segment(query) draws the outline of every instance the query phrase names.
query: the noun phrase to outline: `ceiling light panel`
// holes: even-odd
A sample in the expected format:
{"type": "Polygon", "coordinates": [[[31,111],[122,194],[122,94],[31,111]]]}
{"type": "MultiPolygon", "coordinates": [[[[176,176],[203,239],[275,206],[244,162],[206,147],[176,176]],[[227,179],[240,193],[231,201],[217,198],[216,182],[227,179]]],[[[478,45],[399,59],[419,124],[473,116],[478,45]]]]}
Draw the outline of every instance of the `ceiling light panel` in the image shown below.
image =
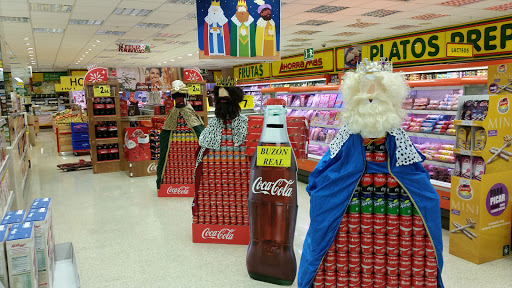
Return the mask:
{"type": "Polygon", "coordinates": [[[168,38],[174,38],[180,36],[181,34],[165,33],[157,33],[153,34],[153,37],[168,38]]]}
{"type": "Polygon", "coordinates": [[[116,8],[113,12],[114,15],[129,16],[146,16],[150,14],[153,10],[142,9],[124,8],[116,8]]]}
{"type": "Polygon", "coordinates": [[[466,5],[476,3],[481,1],[483,0],[450,0],[452,1],[448,1],[440,3],[439,3],[440,5],[451,6],[457,7],[466,5]]]}
{"type": "Polygon", "coordinates": [[[288,40],[291,42],[305,42],[313,40],[314,39],[302,38],[295,38],[293,39],[288,40]]]}
{"type": "Polygon", "coordinates": [[[356,32],[342,32],[340,33],[335,34],[332,36],[339,36],[344,37],[357,35],[362,33],[356,32]]]}
{"type": "Polygon", "coordinates": [[[395,14],[402,11],[394,10],[379,9],[374,11],[373,11],[362,14],[361,16],[375,17],[379,17],[380,18],[395,14]]]}
{"type": "MultiPolygon", "coordinates": [[[[185,45],[191,43],[191,41],[173,41],[175,40],[171,41],[164,42],[164,44],[182,45],[185,45]]],[[[153,50],[152,51],[153,53],[153,50]]]]}
{"type": "Polygon", "coordinates": [[[310,20],[300,23],[296,24],[298,25],[303,25],[318,26],[333,22],[334,21],[320,20],[310,20]]]}
{"type": "Polygon", "coordinates": [[[0,22],[4,22],[21,23],[28,23],[29,19],[28,17],[16,17],[4,16],[0,16],[0,22]]]}
{"type": "Polygon", "coordinates": [[[64,29],[52,28],[33,28],[33,32],[36,33],[64,33],[64,29]]]}
{"type": "Polygon", "coordinates": [[[411,18],[411,19],[416,20],[428,20],[442,17],[449,16],[445,14],[444,14],[426,13],[428,14],[425,14],[412,17],[411,18]]]}
{"type": "Polygon", "coordinates": [[[102,25],[103,21],[104,20],[90,20],[74,19],[70,19],[69,24],[72,25],[102,25]]]}
{"type": "Polygon", "coordinates": [[[416,28],[420,28],[420,26],[414,25],[398,25],[400,26],[395,26],[388,29],[399,30],[404,30],[416,28]]]}
{"type": "Polygon", "coordinates": [[[152,28],[161,29],[165,28],[169,26],[169,24],[152,23],[148,23],[142,22],[140,23],[139,23],[134,27],[143,28],[152,28]]]}
{"type": "Polygon", "coordinates": [[[363,22],[358,22],[353,24],[347,25],[346,26],[346,27],[357,28],[364,28],[372,26],[379,24],[380,23],[363,22]]]}
{"type": "Polygon", "coordinates": [[[317,13],[327,13],[325,14],[335,13],[335,12],[349,8],[350,7],[340,6],[334,6],[322,5],[311,9],[306,11],[306,12],[317,13]]]}
{"type": "Polygon", "coordinates": [[[194,5],[196,2],[196,0],[168,0],[169,3],[177,4],[194,5]]]}
{"type": "Polygon", "coordinates": [[[103,30],[99,30],[95,33],[98,35],[116,35],[120,36],[125,34],[127,32],[119,31],[103,30]]]}
{"type": "Polygon", "coordinates": [[[72,5],[54,4],[30,3],[30,7],[31,11],[50,12],[57,12],[70,13],[72,9],[72,5]]]}
{"type": "Polygon", "coordinates": [[[494,6],[486,8],[484,9],[489,10],[502,11],[506,11],[512,9],[512,2],[508,3],[507,3],[500,5],[494,6]]]}

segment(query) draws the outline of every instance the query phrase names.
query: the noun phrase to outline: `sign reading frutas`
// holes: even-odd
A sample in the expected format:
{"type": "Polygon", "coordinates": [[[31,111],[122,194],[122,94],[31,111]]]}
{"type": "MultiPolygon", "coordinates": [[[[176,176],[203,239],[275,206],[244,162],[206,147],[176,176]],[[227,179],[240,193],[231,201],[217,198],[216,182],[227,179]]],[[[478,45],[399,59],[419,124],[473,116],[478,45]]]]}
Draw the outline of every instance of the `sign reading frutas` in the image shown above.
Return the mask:
{"type": "Polygon", "coordinates": [[[238,78],[240,80],[245,80],[261,78],[269,78],[271,74],[271,70],[270,63],[259,63],[255,64],[251,64],[242,66],[234,67],[234,72],[235,78],[238,78]]]}
{"type": "Polygon", "coordinates": [[[291,167],[291,156],[292,154],[291,147],[267,146],[257,146],[257,166],[285,167],[291,167]]]}
{"type": "Polygon", "coordinates": [[[106,97],[110,96],[110,86],[108,85],[97,85],[95,86],[94,87],[94,97],[106,97]]]}
{"type": "Polygon", "coordinates": [[[146,44],[130,44],[118,43],[118,50],[119,52],[136,53],[150,53],[150,45],[146,44]]]}

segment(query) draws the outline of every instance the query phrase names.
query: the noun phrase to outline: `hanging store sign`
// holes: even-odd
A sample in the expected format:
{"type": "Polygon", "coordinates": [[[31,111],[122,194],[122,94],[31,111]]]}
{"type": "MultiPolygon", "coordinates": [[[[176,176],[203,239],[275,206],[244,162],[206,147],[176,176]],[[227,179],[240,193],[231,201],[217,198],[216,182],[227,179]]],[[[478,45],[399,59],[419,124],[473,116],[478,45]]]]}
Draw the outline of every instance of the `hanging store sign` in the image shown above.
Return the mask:
{"type": "Polygon", "coordinates": [[[326,73],[334,71],[334,49],[328,49],[326,50],[318,51],[314,53],[314,59],[309,61],[303,61],[303,55],[293,56],[284,58],[280,61],[274,61],[272,64],[272,77],[289,76],[311,74],[326,73]]]}
{"type": "Polygon", "coordinates": [[[148,44],[132,44],[118,43],[118,50],[119,52],[136,53],[150,53],[150,45],[148,44]]]}
{"type": "Polygon", "coordinates": [[[60,82],[59,84],[55,84],[55,91],[58,92],[75,91],[79,91],[83,89],[83,80],[84,80],[83,76],[79,77],[69,76],[61,76],[60,78],[60,82]]]}
{"type": "Polygon", "coordinates": [[[238,66],[234,67],[234,77],[240,80],[247,80],[265,78],[271,78],[271,67],[270,63],[257,63],[255,64],[251,64],[242,66],[238,66]]]}
{"type": "Polygon", "coordinates": [[[466,57],[470,58],[473,57],[473,44],[457,43],[447,43],[446,54],[447,52],[447,57],[466,57]]]}
{"type": "Polygon", "coordinates": [[[280,14],[281,4],[280,0],[258,0],[254,1],[238,0],[233,1],[221,0],[197,0],[196,4],[199,52],[199,59],[220,59],[233,58],[257,60],[280,60],[280,14]]]}

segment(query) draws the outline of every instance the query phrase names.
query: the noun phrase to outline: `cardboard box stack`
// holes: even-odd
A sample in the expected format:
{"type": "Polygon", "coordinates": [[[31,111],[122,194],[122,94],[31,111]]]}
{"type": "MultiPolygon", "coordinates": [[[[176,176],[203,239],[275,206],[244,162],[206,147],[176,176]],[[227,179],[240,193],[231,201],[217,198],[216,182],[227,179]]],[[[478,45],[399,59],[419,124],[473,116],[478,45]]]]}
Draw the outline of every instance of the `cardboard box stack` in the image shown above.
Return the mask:
{"type": "Polygon", "coordinates": [[[9,287],[8,282],[7,264],[6,257],[6,253],[5,249],[6,245],[6,240],[8,235],[9,227],[6,225],[0,225],[0,282],[3,286],[4,287],[9,287]]]}
{"type": "Polygon", "coordinates": [[[34,236],[35,232],[33,223],[27,222],[28,223],[13,224],[8,235],[6,243],[6,249],[8,268],[10,288],[34,288],[38,287],[37,275],[37,265],[35,251],[35,240],[34,236]]]}
{"type": "Polygon", "coordinates": [[[43,287],[48,288],[53,287],[53,259],[51,234],[50,231],[50,217],[47,208],[39,208],[35,209],[30,209],[25,220],[26,223],[33,223],[35,228],[35,244],[38,273],[38,280],[39,288],[43,287]]]}
{"type": "Polygon", "coordinates": [[[20,210],[16,211],[11,211],[7,212],[2,220],[1,225],[6,225],[10,227],[14,224],[22,223],[25,217],[26,211],[27,210],[20,210]]]}

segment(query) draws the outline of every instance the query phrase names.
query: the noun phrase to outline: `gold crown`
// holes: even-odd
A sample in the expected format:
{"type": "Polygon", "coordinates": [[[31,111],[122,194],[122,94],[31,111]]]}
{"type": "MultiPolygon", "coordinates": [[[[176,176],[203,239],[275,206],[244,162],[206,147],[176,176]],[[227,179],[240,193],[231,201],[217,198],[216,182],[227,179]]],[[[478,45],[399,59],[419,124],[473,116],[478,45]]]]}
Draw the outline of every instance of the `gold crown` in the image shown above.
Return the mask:
{"type": "Polygon", "coordinates": [[[247,7],[246,1],[244,0],[239,0],[237,6],[246,6],[247,7]]]}
{"type": "Polygon", "coordinates": [[[212,0],[211,2],[211,6],[219,6],[220,8],[220,0],[218,1],[212,0]]]}
{"type": "Polygon", "coordinates": [[[218,78],[216,82],[216,85],[220,87],[232,87],[237,85],[237,79],[231,79],[228,75],[228,77],[227,79],[223,79],[223,77],[218,78]]]}

